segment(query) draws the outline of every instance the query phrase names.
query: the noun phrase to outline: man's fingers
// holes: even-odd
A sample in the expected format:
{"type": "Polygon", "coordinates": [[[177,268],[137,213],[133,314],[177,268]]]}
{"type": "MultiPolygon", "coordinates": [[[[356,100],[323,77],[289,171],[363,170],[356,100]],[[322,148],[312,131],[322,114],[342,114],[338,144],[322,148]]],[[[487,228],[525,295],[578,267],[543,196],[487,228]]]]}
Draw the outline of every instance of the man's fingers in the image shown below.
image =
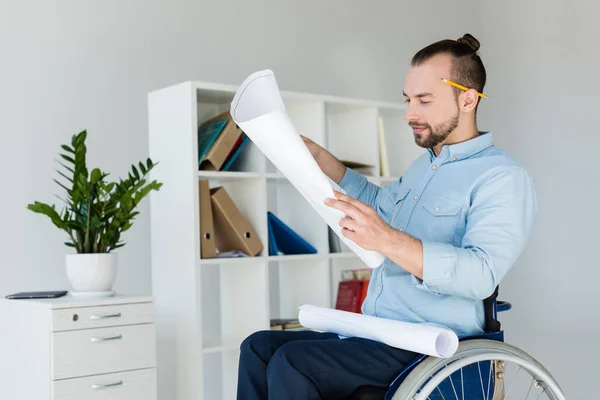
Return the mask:
{"type": "Polygon", "coordinates": [[[334,193],[337,199],[344,201],[350,204],[358,209],[364,213],[368,213],[372,211],[372,207],[360,201],[342,193],[334,190],[334,193]]]}
{"type": "Polygon", "coordinates": [[[345,228],[349,230],[355,231],[358,225],[356,221],[350,217],[346,216],[340,220],[339,225],[343,228],[345,228]]]}
{"type": "Polygon", "coordinates": [[[362,212],[354,206],[347,202],[335,199],[329,198],[325,200],[325,204],[342,211],[347,215],[354,219],[359,219],[362,212]]]}

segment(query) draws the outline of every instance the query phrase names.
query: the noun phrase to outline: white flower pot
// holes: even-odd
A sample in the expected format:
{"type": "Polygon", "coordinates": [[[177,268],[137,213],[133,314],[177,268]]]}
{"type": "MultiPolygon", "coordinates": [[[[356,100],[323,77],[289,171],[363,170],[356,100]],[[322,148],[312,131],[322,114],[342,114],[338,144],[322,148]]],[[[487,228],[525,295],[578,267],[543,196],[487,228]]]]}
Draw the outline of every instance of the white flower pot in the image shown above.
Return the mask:
{"type": "Polygon", "coordinates": [[[79,294],[90,295],[109,295],[113,294],[112,288],[115,282],[117,273],[117,253],[91,253],[89,254],[70,254],[66,255],[66,270],[67,278],[73,290],[71,294],[75,295],[79,294]]]}

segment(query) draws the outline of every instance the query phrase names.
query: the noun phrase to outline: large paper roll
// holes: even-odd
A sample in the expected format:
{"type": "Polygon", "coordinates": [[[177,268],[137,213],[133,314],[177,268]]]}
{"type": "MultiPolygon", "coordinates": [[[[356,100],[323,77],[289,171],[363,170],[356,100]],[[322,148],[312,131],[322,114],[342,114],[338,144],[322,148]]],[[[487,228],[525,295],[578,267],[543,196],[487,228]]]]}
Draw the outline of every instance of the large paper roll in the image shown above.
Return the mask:
{"type": "Polygon", "coordinates": [[[342,235],[339,221],[346,216],[342,211],[335,209],[324,204],[325,199],[334,197],[333,189],[344,192],[337,184],[324,174],[290,121],[274,75],[271,70],[263,70],[252,74],[243,81],[232,100],[230,113],[233,119],[250,139],[281,172],[320,215],[347,246],[352,250],[371,268],[380,267],[385,257],[379,252],[363,249],[354,242],[342,235]]]}
{"type": "Polygon", "coordinates": [[[378,341],[393,347],[442,358],[451,357],[457,350],[459,341],[456,333],[449,329],[439,325],[426,323],[413,323],[381,318],[362,314],[310,305],[299,306],[299,321],[302,326],[319,331],[329,332],[349,337],[359,337],[378,341]]]}

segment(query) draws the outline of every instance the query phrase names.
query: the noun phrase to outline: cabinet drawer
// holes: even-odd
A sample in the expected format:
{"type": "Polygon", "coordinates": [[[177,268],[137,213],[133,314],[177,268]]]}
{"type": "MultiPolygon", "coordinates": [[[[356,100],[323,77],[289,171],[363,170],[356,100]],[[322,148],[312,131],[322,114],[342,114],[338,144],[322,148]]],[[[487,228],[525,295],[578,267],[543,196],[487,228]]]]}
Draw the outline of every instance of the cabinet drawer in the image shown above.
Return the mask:
{"type": "Polygon", "coordinates": [[[135,304],[126,304],[103,306],[57,309],[52,312],[52,330],[56,332],[60,331],[80,329],[97,328],[112,326],[154,322],[154,308],[153,303],[139,303],[135,304]]]}
{"type": "Polygon", "coordinates": [[[136,371],[108,374],[97,376],[70,379],[53,382],[53,400],[143,400],[156,400],[156,370],[153,368],[136,371]]]}
{"type": "Polygon", "coordinates": [[[60,379],[107,373],[132,369],[155,367],[156,357],[154,324],[137,325],[59,332],[52,333],[52,379],[60,379]]]}

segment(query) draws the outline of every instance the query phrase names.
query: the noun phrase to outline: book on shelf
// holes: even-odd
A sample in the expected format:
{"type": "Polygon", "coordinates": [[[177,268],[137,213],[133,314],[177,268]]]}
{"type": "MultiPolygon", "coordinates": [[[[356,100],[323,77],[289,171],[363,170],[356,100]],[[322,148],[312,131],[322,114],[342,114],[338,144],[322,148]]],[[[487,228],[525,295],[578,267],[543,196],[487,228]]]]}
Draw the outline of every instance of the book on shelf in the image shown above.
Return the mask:
{"type": "Polygon", "coordinates": [[[335,309],[357,313],[362,313],[361,307],[367,294],[371,273],[371,269],[342,270],[342,279],[338,284],[338,291],[336,300],[335,309]]]}
{"type": "Polygon", "coordinates": [[[274,318],[270,320],[270,330],[306,330],[306,328],[301,325],[298,319],[274,318]]]}
{"type": "Polygon", "coordinates": [[[317,254],[317,249],[309,243],[287,225],[272,212],[268,210],[267,215],[269,256],[275,256],[281,254],[289,255],[308,254],[317,254]]]}
{"type": "Polygon", "coordinates": [[[258,255],[264,248],[263,244],[252,225],[243,215],[223,186],[210,188],[207,180],[199,180],[199,190],[201,258],[226,258],[253,256],[258,255]]]}
{"type": "Polygon", "coordinates": [[[228,110],[201,123],[198,129],[198,170],[223,171],[230,170],[232,166],[241,153],[250,140],[233,120],[228,110]]]}
{"type": "Polygon", "coordinates": [[[386,142],[384,130],[383,118],[380,115],[378,118],[378,135],[380,163],[380,176],[385,177],[390,177],[390,168],[386,142]]]}

